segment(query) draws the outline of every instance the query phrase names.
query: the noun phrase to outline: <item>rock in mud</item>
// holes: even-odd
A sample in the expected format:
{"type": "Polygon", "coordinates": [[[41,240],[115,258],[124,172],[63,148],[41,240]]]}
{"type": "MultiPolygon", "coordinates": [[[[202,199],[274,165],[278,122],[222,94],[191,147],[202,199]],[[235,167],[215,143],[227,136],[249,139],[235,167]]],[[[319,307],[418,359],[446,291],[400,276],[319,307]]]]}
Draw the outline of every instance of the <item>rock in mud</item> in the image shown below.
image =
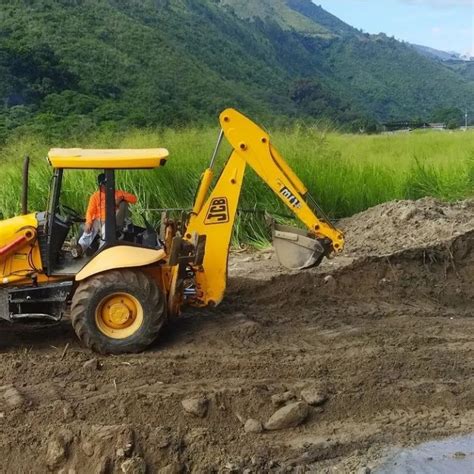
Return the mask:
{"type": "Polygon", "coordinates": [[[278,394],[272,395],[271,400],[273,405],[276,406],[280,406],[286,403],[291,400],[294,400],[296,397],[294,393],[290,391],[286,391],[286,392],[278,394]]]}
{"type": "Polygon", "coordinates": [[[207,415],[208,404],[208,400],[203,397],[192,398],[186,399],[181,402],[183,407],[186,412],[194,416],[202,418],[207,415]]]}
{"type": "Polygon", "coordinates": [[[135,456],[122,462],[120,466],[121,470],[124,474],[146,474],[146,463],[144,459],[138,456],[135,456]]]}
{"type": "Polygon", "coordinates": [[[314,406],[318,406],[323,404],[327,399],[327,395],[322,391],[315,388],[308,388],[301,391],[301,396],[304,401],[310,405],[314,406]]]}
{"type": "Polygon", "coordinates": [[[309,405],[305,402],[296,402],[287,405],[275,412],[270,418],[264,426],[266,430],[277,430],[295,427],[299,426],[307,417],[309,413],[309,405]]]}
{"type": "Polygon", "coordinates": [[[247,433],[261,433],[263,430],[263,426],[261,422],[257,420],[253,419],[248,419],[245,424],[244,427],[244,431],[247,433]]]}
{"type": "Polygon", "coordinates": [[[66,461],[67,457],[66,447],[64,442],[58,438],[49,441],[46,457],[46,462],[49,469],[52,470],[58,469],[61,464],[66,461]]]}
{"type": "Polygon", "coordinates": [[[72,420],[75,416],[75,412],[73,408],[70,404],[66,404],[62,407],[63,417],[64,421],[72,420]]]}
{"type": "Polygon", "coordinates": [[[81,446],[82,450],[86,456],[91,457],[94,455],[94,444],[91,442],[87,440],[83,442],[81,446]]]}
{"type": "Polygon", "coordinates": [[[8,406],[13,409],[18,408],[24,405],[26,401],[24,397],[15,387],[12,387],[7,389],[4,393],[4,398],[8,406]]]}
{"type": "Polygon", "coordinates": [[[328,275],[324,277],[324,282],[326,286],[330,289],[336,289],[337,285],[337,282],[335,278],[331,275],[328,275]]]}
{"type": "Polygon", "coordinates": [[[94,358],[87,361],[83,364],[83,369],[86,370],[92,371],[99,370],[100,368],[100,364],[98,359],[96,358],[94,358]]]}

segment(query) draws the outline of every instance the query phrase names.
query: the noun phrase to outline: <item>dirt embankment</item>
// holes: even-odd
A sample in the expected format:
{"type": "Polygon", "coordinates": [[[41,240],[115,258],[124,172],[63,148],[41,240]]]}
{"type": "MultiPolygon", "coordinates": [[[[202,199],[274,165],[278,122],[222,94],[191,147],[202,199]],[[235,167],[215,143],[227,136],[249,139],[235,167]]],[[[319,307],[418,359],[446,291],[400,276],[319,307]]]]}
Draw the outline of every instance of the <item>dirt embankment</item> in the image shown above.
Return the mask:
{"type": "Polygon", "coordinates": [[[474,328],[474,203],[470,201],[450,206],[433,200],[384,204],[341,222],[348,238],[347,255],[308,272],[288,273],[278,269],[271,252],[233,255],[228,296],[218,309],[189,312],[169,325],[159,342],[145,354],[94,359],[94,355],[79,347],[67,322],[47,328],[1,325],[0,450],[0,472],[134,472],[334,472],[355,472],[375,467],[386,446],[411,443],[474,430],[473,340],[474,328]]]}
{"type": "Polygon", "coordinates": [[[340,226],[348,231],[348,240],[345,254],[356,257],[361,257],[367,255],[389,255],[409,249],[426,248],[449,241],[454,237],[474,230],[474,199],[459,202],[454,204],[450,204],[431,198],[426,198],[416,201],[392,201],[372,208],[341,221],[340,226]]]}

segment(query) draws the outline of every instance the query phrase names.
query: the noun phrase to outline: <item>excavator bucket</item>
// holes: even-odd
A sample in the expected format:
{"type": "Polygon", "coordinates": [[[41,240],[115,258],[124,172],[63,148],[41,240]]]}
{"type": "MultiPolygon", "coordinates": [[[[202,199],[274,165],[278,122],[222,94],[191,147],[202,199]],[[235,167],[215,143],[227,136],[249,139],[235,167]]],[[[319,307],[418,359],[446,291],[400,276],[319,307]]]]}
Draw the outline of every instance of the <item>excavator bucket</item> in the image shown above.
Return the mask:
{"type": "Polygon", "coordinates": [[[326,252],[322,244],[316,239],[308,235],[307,231],[297,228],[289,226],[276,224],[274,223],[272,227],[273,244],[278,259],[281,265],[289,269],[296,270],[300,270],[310,268],[318,265],[321,261],[326,252]]]}

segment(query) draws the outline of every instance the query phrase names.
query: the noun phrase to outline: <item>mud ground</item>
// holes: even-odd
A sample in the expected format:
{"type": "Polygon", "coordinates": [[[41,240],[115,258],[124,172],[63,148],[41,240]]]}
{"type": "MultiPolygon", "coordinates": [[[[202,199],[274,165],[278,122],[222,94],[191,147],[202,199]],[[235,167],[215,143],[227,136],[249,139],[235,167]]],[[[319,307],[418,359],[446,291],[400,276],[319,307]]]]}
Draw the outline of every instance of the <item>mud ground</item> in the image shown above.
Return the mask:
{"type": "Polygon", "coordinates": [[[227,299],[216,309],[190,311],[168,325],[157,343],[145,354],[101,358],[80,347],[68,322],[48,327],[0,324],[0,472],[124,473],[233,472],[369,472],[377,466],[387,449],[474,431],[474,385],[473,381],[474,321],[474,201],[450,206],[431,200],[385,204],[342,222],[348,238],[347,253],[313,270],[294,274],[279,268],[272,251],[232,253],[227,299]],[[249,418],[265,423],[279,407],[274,404],[275,394],[290,404],[302,399],[305,388],[317,392],[321,400],[308,407],[308,416],[296,427],[248,434],[243,427],[249,418]],[[197,416],[184,411],[181,401],[197,398],[204,412],[197,416]]]}

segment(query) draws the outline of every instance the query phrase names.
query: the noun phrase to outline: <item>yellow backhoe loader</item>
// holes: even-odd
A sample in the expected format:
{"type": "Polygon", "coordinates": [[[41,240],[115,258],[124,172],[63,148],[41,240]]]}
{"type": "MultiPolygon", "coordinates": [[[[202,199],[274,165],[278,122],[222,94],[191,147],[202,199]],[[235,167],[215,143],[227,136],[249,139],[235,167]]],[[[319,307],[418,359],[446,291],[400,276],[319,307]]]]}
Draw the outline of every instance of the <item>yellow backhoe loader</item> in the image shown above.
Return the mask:
{"type": "Polygon", "coordinates": [[[69,312],[75,332],[84,345],[98,352],[116,354],[142,351],[155,340],[166,318],[180,314],[185,306],[201,307],[218,305],[223,298],[226,287],[229,248],[246,167],[250,166],[306,227],[306,230],[274,224],[273,229],[274,246],[281,262],[289,267],[301,269],[318,265],[322,259],[341,252],[344,245],[344,235],[326,219],[319,219],[313,211],[315,204],[307,189],[272,145],[269,134],[235,109],[227,109],[220,116],[221,131],[209,168],[203,173],[192,210],[180,227],[170,219],[162,219],[160,232],[129,223],[126,229],[117,229],[115,193],[115,171],[123,169],[153,169],[166,165],[168,154],[166,149],[113,150],[51,149],[48,158],[53,170],[48,208],[45,212],[27,213],[28,170],[24,172],[23,215],[0,222],[0,316],[9,321],[44,319],[57,321],[69,312]],[[64,174],[80,169],[95,169],[105,173],[105,219],[101,244],[93,254],[74,259],[64,245],[74,223],[84,221],[79,213],[61,203],[61,190],[64,174]],[[213,164],[224,136],[233,150],[216,180],[213,164]]]}

